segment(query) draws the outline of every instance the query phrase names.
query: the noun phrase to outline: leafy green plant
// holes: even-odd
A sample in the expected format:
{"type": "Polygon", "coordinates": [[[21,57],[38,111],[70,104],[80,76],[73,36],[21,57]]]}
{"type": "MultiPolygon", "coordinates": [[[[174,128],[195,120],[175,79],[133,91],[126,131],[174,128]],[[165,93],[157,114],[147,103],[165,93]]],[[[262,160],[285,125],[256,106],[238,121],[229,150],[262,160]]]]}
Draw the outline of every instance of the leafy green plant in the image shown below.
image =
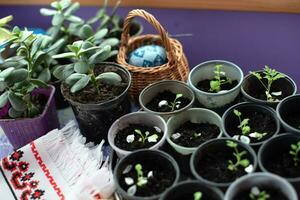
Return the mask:
{"type": "Polygon", "coordinates": [[[297,167],[300,161],[299,155],[300,149],[300,141],[296,142],[298,143],[292,144],[291,145],[291,150],[289,151],[290,155],[294,156],[293,157],[295,167],[296,165],[297,167]]]}
{"type": "Polygon", "coordinates": [[[238,149],[238,144],[236,142],[229,140],[227,140],[226,143],[226,145],[234,150],[233,154],[236,160],[235,162],[231,160],[228,161],[228,165],[227,168],[231,171],[237,171],[238,167],[240,166],[244,168],[246,168],[250,165],[250,161],[248,159],[244,158],[243,157],[248,153],[245,151],[241,151],[241,153],[238,149]]]}
{"type": "Polygon", "coordinates": [[[252,187],[251,192],[249,195],[250,199],[253,200],[266,200],[271,198],[271,196],[265,191],[260,191],[258,187],[252,187]]]}
{"type": "Polygon", "coordinates": [[[11,36],[11,32],[7,29],[8,23],[9,22],[12,20],[13,20],[13,16],[12,15],[8,15],[10,16],[7,16],[3,18],[0,19],[0,44],[4,42],[4,41],[9,39],[11,36]]]}
{"type": "Polygon", "coordinates": [[[159,137],[157,134],[151,134],[149,133],[151,132],[147,131],[144,133],[142,133],[142,131],[138,129],[133,130],[140,136],[139,141],[143,143],[144,144],[146,140],[149,142],[157,142],[157,141],[159,137]]]}
{"type": "Polygon", "coordinates": [[[215,92],[219,92],[221,90],[221,86],[227,83],[232,83],[232,80],[230,78],[226,77],[226,76],[225,72],[222,71],[222,67],[224,67],[221,65],[215,65],[215,69],[214,71],[215,77],[214,75],[214,80],[211,80],[210,83],[210,90],[208,91],[215,92]]]}
{"type": "Polygon", "coordinates": [[[263,70],[262,74],[257,72],[250,72],[251,74],[257,78],[265,89],[265,94],[267,98],[267,101],[279,101],[273,96],[280,96],[282,92],[271,92],[271,88],[273,83],[277,80],[285,77],[284,74],[281,73],[267,66],[265,66],[264,71],[263,70]],[[267,84],[264,83],[263,80],[267,80],[267,84]]]}
{"type": "Polygon", "coordinates": [[[184,96],[182,95],[184,94],[179,93],[177,94],[176,95],[176,96],[173,102],[168,102],[167,100],[163,100],[159,102],[158,106],[160,107],[167,106],[171,109],[171,112],[179,108],[181,103],[182,102],[178,99],[184,96]]]}
{"type": "Polygon", "coordinates": [[[83,89],[90,83],[91,83],[99,94],[99,84],[98,80],[111,85],[116,85],[120,83],[122,79],[117,73],[111,72],[107,72],[96,75],[94,69],[97,64],[104,61],[112,56],[116,55],[117,51],[111,51],[111,46],[104,43],[98,46],[95,45],[89,41],[84,41],[80,40],[75,42],[71,45],[68,45],[69,52],[64,53],[55,55],[52,57],[55,59],[69,58],[73,60],[73,63],[66,66],[59,66],[55,69],[53,73],[55,77],[63,81],[72,88],[70,90],[73,94],[83,89]]]}
{"type": "Polygon", "coordinates": [[[193,196],[194,196],[194,200],[201,200],[203,195],[202,192],[198,191],[199,192],[195,192],[193,196]]]}

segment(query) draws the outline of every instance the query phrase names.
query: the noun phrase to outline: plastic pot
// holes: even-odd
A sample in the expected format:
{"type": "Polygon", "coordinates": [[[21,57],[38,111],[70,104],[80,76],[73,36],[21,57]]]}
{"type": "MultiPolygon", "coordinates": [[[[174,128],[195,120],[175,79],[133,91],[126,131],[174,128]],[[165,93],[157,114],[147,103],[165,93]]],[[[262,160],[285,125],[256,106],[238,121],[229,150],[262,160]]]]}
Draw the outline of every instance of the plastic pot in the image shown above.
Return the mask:
{"type": "Polygon", "coordinates": [[[190,166],[193,176],[198,180],[202,182],[207,185],[214,187],[218,187],[224,190],[233,182],[215,182],[207,179],[201,176],[197,171],[199,161],[205,157],[208,152],[213,153],[223,152],[227,152],[229,151],[227,146],[226,145],[226,141],[228,140],[235,141],[241,149],[245,150],[248,154],[248,159],[253,166],[253,172],[256,170],[257,166],[257,160],[256,155],[254,151],[250,146],[243,143],[242,142],[227,138],[217,138],[219,139],[214,139],[206,142],[199,146],[197,150],[192,154],[190,162],[190,166]]]}
{"type": "Polygon", "coordinates": [[[231,107],[223,114],[222,118],[222,122],[224,133],[227,137],[233,137],[234,135],[230,130],[230,126],[233,124],[237,124],[237,126],[239,125],[239,121],[237,116],[234,113],[234,109],[236,109],[242,113],[242,114],[241,118],[244,119],[243,114],[245,112],[256,112],[263,113],[270,116],[274,121],[276,125],[276,130],[273,134],[269,136],[265,136],[266,138],[267,139],[262,139],[261,141],[249,144],[255,149],[258,149],[261,145],[275,136],[279,133],[280,129],[280,123],[276,115],[276,112],[270,107],[257,104],[253,103],[245,102],[244,103],[240,103],[235,105],[231,107]]]}
{"type": "Polygon", "coordinates": [[[173,184],[169,187],[171,187],[177,183],[179,179],[180,174],[179,169],[175,160],[169,155],[168,154],[161,151],[155,150],[149,150],[143,149],[145,150],[139,150],[134,152],[130,154],[125,157],[123,157],[117,165],[114,171],[114,180],[116,184],[117,190],[117,191],[124,199],[129,200],[158,200],[159,198],[164,192],[161,193],[153,196],[146,197],[138,196],[134,196],[128,195],[126,191],[122,188],[119,181],[122,174],[122,173],[127,166],[134,163],[140,163],[143,167],[147,164],[149,164],[159,168],[166,172],[173,174],[169,177],[172,178],[173,184]]]}
{"type": "Polygon", "coordinates": [[[224,200],[233,200],[237,199],[236,196],[237,195],[242,191],[247,191],[251,190],[252,187],[266,187],[275,189],[285,195],[288,200],[298,200],[297,195],[295,190],[290,183],[281,177],[278,176],[273,174],[267,173],[254,173],[240,178],[231,184],[226,193],[225,196],[224,200]]]}
{"type": "Polygon", "coordinates": [[[167,135],[167,127],[166,123],[163,118],[157,115],[151,114],[153,113],[139,112],[134,112],[123,116],[115,121],[110,128],[108,134],[108,140],[109,144],[117,154],[119,156],[117,157],[122,157],[132,152],[120,148],[116,146],[114,140],[119,131],[125,128],[131,124],[141,124],[149,126],[156,126],[160,128],[163,132],[163,135],[161,139],[154,145],[149,148],[152,149],[157,149],[162,146],[165,142],[167,135]]]}
{"type": "Polygon", "coordinates": [[[170,117],[177,114],[182,112],[185,110],[189,109],[193,105],[195,97],[193,92],[188,86],[188,85],[180,81],[174,80],[164,80],[149,85],[145,88],[142,91],[139,96],[139,103],[143,110],[150,113],[156,114],[161,116],[166,120],[170,117]],[[184,95],[182,96],[190,100],[190,103],[186,106],[178,110],[177,110],[170,112],[158,112],[148,109],[146,105],[157,95],[162,92],[168,90],[176,94],[180,93],[184,95]]]}
{"type": "Polygon", "coordinates": [[[49,83],[55,87],[55,91],[56,91],[54,96],[56,105],[57,110],[58,109],[62,109],[66,108],[70,106],[68,102],[69,101],[66,101],[62,94],[60,89],[62,81],[60,80],[59,80],[49,83]]]}
{"type": "MultiPolygon", "coordinates": [[[[249,75],[246,75],[242,83],[241,90],[243,96],[247,101],[254,102],[259,104],[271,106],[271,107],[276,108],[276,107],[279,102],[279,101],[272,102],[265,100],[259,99],[253,96],[254,93],[263,92],[265,91],[265,89],[257,78],[251,74],[247,74],[249,75]]],[[[288,76],[284,74],[285,76],[286,77],[277,80],[272,84],[272,88],[282,88],[282,91],[285,96],[295,95],[297,91],[297,87],[295,82],[288,76]]],[[[263,71],[261,70],[259,71],[255,71],[258,73],[262,73],[263,71]]]]}
{"type": "Polygon", "coordinates": [[[298,129],[287,122],[286,119],[288,116],[296,114],[300,116],[300,106],[299,108],[300,102],[300,95],[293,95],[295,96],[291,96],[287,97],[281,101],[278,105],[276,110],[277,116],[279,119],[285,131],[288,132],[296,134],[300,136],[300,123],[298,129]]]}
{"type": "Polygon", "coordinates": [[[212,60],[201,63],[193,68],[190,73],[188,79],[188,83],[194,92],[200,104],[207,108],[214,109],[218,108],[225,107],[233,103],[238,96],[240,92],[240,88],[242,83],[243,77],[244,76],[242,70],[234,63],[223,60],[212,60]],[[207,79],[211,80],[215,76],[214,72],[215,68],[213,67],[216,65],[223,65],[222,71],[226,72],[226,76],[232,80],[237,80],[238,84],[233,88],[227,91],[223,91],[218,93],[213,93],[202,91],[197,88],[197,82],[207,79]]]}
{"type": "MultiPolygon", "coordinates": [[[[300,136],[292,134],[286,133],[273,138],[267,142],[262,145],[258,153],[258,161],[260,169],[264,172],[268,172],[273,173],[267,166],[267,162],[271,159],[276,159],[278,155],[283,153],[281,152],[289,152],[291,144],[300,141],[300,136]]],[[[298,193],[299,197],[300,195],[300,176],[298,177],[283,177],[292,184],[295,188],[298,193]]],[[[282,167],[285,168],[285,166],[282,167]]]]}
{"type": "Polygon", "coordinates": [[[99,144],[103,139],[107,142],[107,135],[109,128],[113,122],[117,119],[130,111],[130,105],[128,97],[128,90],[130,86],[131,82],[131,76],[128,70],[117,64],[113,63],[104,62],[99,64],[98,66],[108,69],[112,69],[122,77],[123,81],[126,81],[128,84],[127,88],[118,96],[113,99],[100,103],[89,104],[85,104],[73,101],[72,99],[67,98],[63,91],[63,84],[61,84],[61,88],[63,96],[67,99],[71,106],[75,115],[77,121],[82,134],[87,140],[87,142],[93,142],[99,144]]]}
{"type": "Polygon", "coordinates": [[[54,129],[59,127],[59,123],[58,121],[54,98],[55,88],[52,86],[48,86],[50,87],[46,89],[42,88],[37,89],[32,92],[44,95],[48,97],[48,100],[46,104],[43,113],[38,116],[34,118],[16,119],[0,119],[0,125],[8,139],[14,148],[17,149],[27,144],[54,129]]]}

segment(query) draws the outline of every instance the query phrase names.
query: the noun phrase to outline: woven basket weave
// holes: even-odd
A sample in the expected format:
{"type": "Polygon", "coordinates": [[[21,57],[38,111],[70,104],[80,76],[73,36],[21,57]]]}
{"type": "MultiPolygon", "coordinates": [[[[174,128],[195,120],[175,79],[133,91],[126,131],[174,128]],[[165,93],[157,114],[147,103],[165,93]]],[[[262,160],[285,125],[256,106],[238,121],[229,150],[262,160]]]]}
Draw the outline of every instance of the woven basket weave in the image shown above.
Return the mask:
{"type": "Polygon", "coordinates": [[[137,9],[138,10],[133,10],[129,13],[124,22],[124,26],[123,31],[121,38],[121,43],[117,59],[117,62],[126,68],[131,72],[132,76],[132,82],[130,90],[130,94],[133,98],[137,98],[141,90],[150,84],[156,82],[160,80],[175,80],[186,81],[188,76],[189,70],[188,63],[185,55],[184,55],[182,46],[180,42],[174,39],[170,38],[165,30],[157,20],[149,13],[143,10],[137,9]],[[163,65],[149,68],[141,67],[134,66],[127,63],[127,55],[131,52],[139,47],[149,44],[154,44],[162,46],[166,49],[167,56],[168,62],[163,65]],[[151,24],[158,31],[159,35],[150,34],[132,37],[129,36],[130,24],[134,17],[139,17],[143,18],[151,24]]]}

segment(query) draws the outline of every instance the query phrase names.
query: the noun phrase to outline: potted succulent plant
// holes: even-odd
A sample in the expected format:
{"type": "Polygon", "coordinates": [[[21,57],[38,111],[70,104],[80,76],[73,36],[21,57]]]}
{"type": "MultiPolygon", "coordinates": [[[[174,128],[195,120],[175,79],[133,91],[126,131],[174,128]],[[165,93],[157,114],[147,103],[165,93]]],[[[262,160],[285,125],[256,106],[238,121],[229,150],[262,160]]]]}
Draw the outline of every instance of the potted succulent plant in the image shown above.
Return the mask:
{"type": "Polygon", "coordinates": [[[70,52],[54,55],[53,58],[57,59],[70,58],[74,61],[66,66],[60,66],[55,69],[53,73],[58,79],[63,80],[61,87],[61,92],[71,105],[82,133],[88,140],[96,143],[100,143],[102,139],[107,140],[107,133],[110,126],[117,118],[129,112],[130,107],[127,96],[127,91],[130,87],[131,79],[130,73],[124,68],[114,63],[104,63],[102,62],[114,54],[111,50],[111,46],[106,44],[99,45],[95,45],[91,42],[87,40],[85,41],[80,40],[75,42],[71,45],[67,45],[70,52]]]}
{"type": "Polygon", "coordinates": [[[290,77],[267,66],[263,70],[251,72],[245,77],[241,87],[241,91],[243,95],[246,100],[261,104],[267,105],[271,106],[275,108],[278,103],[284,98],[291,95],[296,94],[297,90],[297,87],[294,81],[290,77]]]}
{"type": "Polygon", "coordinates": [[[295,190],[290,183],[281,177],[270,173],[265,173],[259,172],[261,173],[254,173],[250,175],[245,176],[238,179],[230,186],[226,192],[224,200],[266,200],[270,199],[275,200],[297,200],[298,198],[295,190]]]}
{"type": "Polygon", "coordinates": [[[36,69],[40,67],[46,57],[51,49],[42,53],[39,53],[39,46],[38,42],[42,36],[37,36],[26,30],[22,31],[17,27],[15,27],[12,32],[12,36],[7,42],[8,45],[13,48],[17,48],[17,55],[7,59],[0,63],[1,70],[0,75],[1,96],[0,97],[1,117],[0,124],[12,145],[16,148],[20,147],[35,139],[53,129],[58,127],[58,122],[53,97],[55,91],[54,87],[50,87],[40,79],[34,78],[36,69]]]}
{"type": "Polygon", "coordinates": [[[160,200],[181,200],[185,199],[194,200],[203,200],[207,199],[212,200],[223,200],[223,194],[218,188],[212,187],[209,186],[201,182],[194,180],[191,180],[187,181],[181,182],[170,188],[160,197],[160,200]]]}
{"type": "Polygon", "coordinates": [[[194,94],[192,90],[184,83],[180,81],[172,80],[164,80],[149,85],[143,89],[139,96],[139,103],[144,111],[159,115],[163,117],[166,121],[170,116],[175,115],[189,108],[193,105],[194,99],[194,94]]]}
{"type": "Polygon", "coordinates": [[[235,105],[229,108],[223,115],[222,120],[224,132],[227,137],[231,137],[235,139],[240,140],[247,144],[250,144],[253,148],[257,148],[267,140],[275,136],[279,133],[280,129],[280,123],[276,115],[276,113],[272,108],[254,103],[250,103],[244,102],[235,105]]]}
{"type": "Polygon", "coordinates": [[[223,138],[218,139],[214,139],[206,142],[199,146],[197,150],[193,153],[190,161],[190,165],[192,173],[195,178],[208,185],[215,187],[219,187],[225,189],[234,181],[238,178],[245,175],[253,172],[256,170],[257,162],[256,155],[253,149],[249,146],[239,141],[231,139],[223,138]]]}
{"type": "Polygon", "coordinates": [[[300,196],[300,136],[295,135],[291,134],[282,134],[275,137],[270,140],[262,145],[258,153],[258,161],[261,171],[273,173],[285,178],[292,184],[293,184],[297,191],[300,196]]]}
{"type": "Polygon", "coordinates": [[[120,160],[116,167],[114,171],[114,178],[117,188],[117,192],[124,198],[128,200],[158,200],[160,196],[164,191],[178,182],[179,178],[179,169],[176,162],[172,157],[165,153],[161,151],[153,150],[138,150],[128,155],[120,160]]]}
{"type": "Polygon", "coordinates": [[[298,135],[300,135],[300,110],[299,106],[300,100],[300,95],[295,95],[284,98],[279,104],[278,104],[276,112],[277,112],[277,115],[282,125],[285,130],[286,131],[290,133],[294,133],[298,135]]]}
{"type": "Polygon", "coordinates": [[[115,121],[112,125],[109,130],[108,137],[108,141],[110,145],[117,153],[118,157],[122,157],[130,153],[135,150],[146,148],[153,149],[157,149],[163,145],[166,139],[167,131],[167,127],[165,121],[159,116],[150,113],[142,112],[135,112],[123,116],[115,121]]]}
{"type": "Polygon", "coordinates": [[[240,89],[243,78],[243,73],[241,69],[235,64],[227,61],[221,60],[212,60],[200,64],[193,68],[190,73],[188,79],[188,84],[193,90],[200,104],[207,108],[223,110],[222,108],[227,107],[234,102],[234,101],[238,96],[240,92],[240,89]]]}

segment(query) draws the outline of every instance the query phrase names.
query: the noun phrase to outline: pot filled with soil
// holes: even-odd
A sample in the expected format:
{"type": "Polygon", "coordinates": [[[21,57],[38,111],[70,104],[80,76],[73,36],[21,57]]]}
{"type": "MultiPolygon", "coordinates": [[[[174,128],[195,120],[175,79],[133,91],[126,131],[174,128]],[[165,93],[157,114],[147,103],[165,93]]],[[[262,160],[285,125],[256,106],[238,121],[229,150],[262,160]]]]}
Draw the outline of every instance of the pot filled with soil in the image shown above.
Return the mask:
{"type": "Polygon", "coordinates": [[[190,165],[193,176],[200,181],[210,186],[216,187],[220,187],[221,189],[225,189],[234,181],[238,178],[247,174],[249,174],[255,171],[257,166],[257,160],[256,155],[254,151],[250,146],[238,141],[231,139],[223,138],[219,138],[208,141],[204,143],[193,153],[190,161],[190,165]]]}
{"type": "Polygon", "coordinates": [[[151,113],[141,112],[135,112],[123,116],[115,121],[112,125],[109,130],[108,137],[108,141],[110,145],[117,153],[118,157],[122,157],[136,150],[145,148],[150,149],[157,149],[163,145],[166,139],[167,131],[167,126],[165,122],[161,116],[155,115],[151,113]]]}
{"type": "Polygon", "coordinates": [[[299,108],[300,102],[300,95],[295,95],[287,97],[281,101],[278,105],[276,110],[277,114],[278,117],[282,125],[286,132],[293,133],[294,133],[300,136],[300,106],[299,108]]]}
{"type": "Polygon", "coordinates": [[[156,200],[170,187],[177,183],[179,179],[179,169],[175,160],[169,155],[161,151],[153,150],[138,150],[128,155],[120,160],[116,167],[114,171],[114,179],[117,187],[117,191],[124,199],[129,200],[156,200]]]}
{"type": "Polygon", "coordinates": [[[225,135],[244,142],[244,143],[249,144],[254,148],[257,148],[266,141],[275,136],[279,133],[280,129],[280,123],[276,115],[276,112],[270,107],[265,106],[253,103],[243,102],[245,103],[240,103],[229,108],[224,114],[222,118],[223,127],[225,135]]]}
{"type": "Polygon", "coordinates": [[[149,85],[143,89],[139,96],[139,101],[140,105],[144,111],[162,116],[166,120],[170,117],[190,108],[193,104],[194,100],[194,94],[192,90],[188,86],[188,85],[180,81],[172,80],[164,80],[149,85]]]}
{"type": "Polygon", "coordinates": [[[209,199],[210,200],[223,200],[223,193],[217,188],[208,186],[205,184],[196,180],[191,180],[187,181],[181,182],[170,188],[169,188],[165,194],[161,196],[160,200],[181,200],[185,199],[190,200],[194,199],[195,200],[209,199]]]}
{"type": "Polygon", "coordinates": [[[244,98],[248,101],[270,106],[275,108],[280,101],[286,97],[292,95],[296,94],[297,88],[296,84],[290,77],[267,66],[265,66],[264,70],[257,71],[251,72],[244,78],[241,89],[244,98]]]}
{"type": "Polygon", "coordinates": [[[245,176],[238,179],[230,186],[226,192],[225,196],[225,200],[256,200],[254,199],[263,200],[271,199],[274,200],[297,200],[297,194],[295,190],[290,183],[283,178],[273,174],[269,173],[265,173],[259,172],[261,173],[254,173],[250,175],[245,176]]]}
{"type": "Polygon", "coordinates": [[[214,109],[220,109],[223,107],[227,107],[233,103],[238,96],[240,92],[240,88],[243,78],[243,73],[241,69],[235,64],[227,61],[221,60],[212,60],[200,64],[193,68],[189,75],[188,79],[188,83],[195,93],[198,100],[201,105],[207,108],[214,109]]]}
{"type": "MultiPolygon", "coordinates": [[[[87,142],[91,141],[96,143],[100,143],[102,139],[107,140],[107,133],[112,123],[117,119],[130,111],[130,106],[127,94],[131,81],[130,73],[123,67],[114,63],[100,63],[93,69],[95,76],[101,77],[102,74],[116,74],[120,78],[118,84],[112,84],[104,79],[100,78],[95,80],[97,88],[91,80],[83,89],[75,92],[71,92],[74,85],[70,87],[64,80],[61,86],[62,93],[71,105],[73,110],[82,134],[87,138],[87,142]]],[[[82,80],[83,82],[86,76],[82,76],[75,84],[82,80]]]]}
{"type": "Polygon", "coordinates": [[[295,135],[287,133],[288,134],[283,134],[273,138],[261,146],[261,147],[258,153],[258,160],[260,168],[262,171],[276,174],[288,180],[295,188],[300,196],[300,136],[295,135]]]}

